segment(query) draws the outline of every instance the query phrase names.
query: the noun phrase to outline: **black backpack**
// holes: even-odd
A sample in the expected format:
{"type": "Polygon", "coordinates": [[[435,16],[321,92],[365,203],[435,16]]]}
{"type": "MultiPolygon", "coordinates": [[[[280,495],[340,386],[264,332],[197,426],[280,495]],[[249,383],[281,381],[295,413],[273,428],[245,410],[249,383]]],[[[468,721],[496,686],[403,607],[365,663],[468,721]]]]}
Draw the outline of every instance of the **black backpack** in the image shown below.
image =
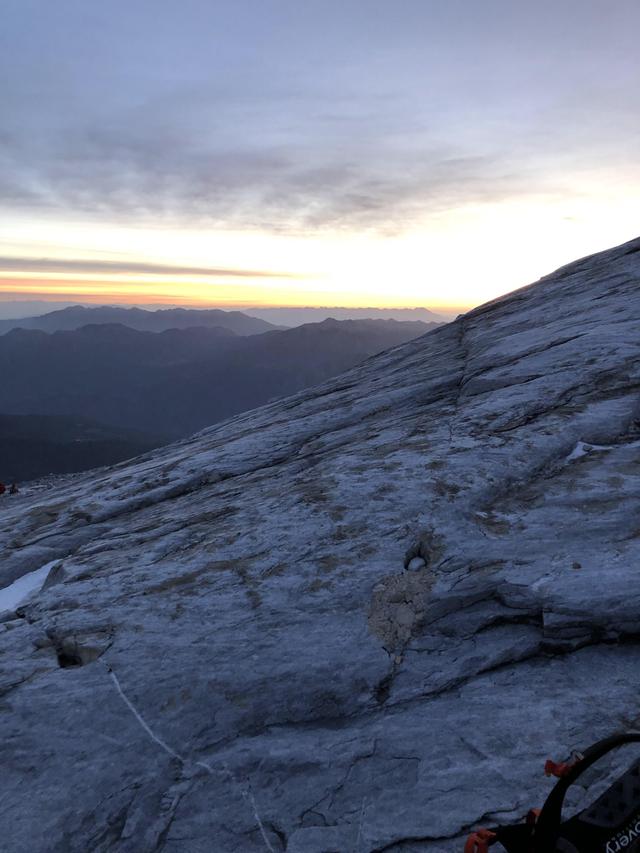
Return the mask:
{"type": "Polygon", "coordinates": [[[562,808],[567,791],[590,766],[612,750],[627,743],[640,742],[640,733],[628,733],[610,737],[595,744],[582,754],[575,754],[572,760],[559,764],[548,760],[544,771],[559,778],[541,810],[531,810],[525,824],[513,826],[499,826],[492,829],[480,829],[470,835],[465,846],[465,853],[488,853],[488,848],[495,844],[508,853],[640,853],[640,758],[590,806],[567,820],[562,821],[562,808]]]}

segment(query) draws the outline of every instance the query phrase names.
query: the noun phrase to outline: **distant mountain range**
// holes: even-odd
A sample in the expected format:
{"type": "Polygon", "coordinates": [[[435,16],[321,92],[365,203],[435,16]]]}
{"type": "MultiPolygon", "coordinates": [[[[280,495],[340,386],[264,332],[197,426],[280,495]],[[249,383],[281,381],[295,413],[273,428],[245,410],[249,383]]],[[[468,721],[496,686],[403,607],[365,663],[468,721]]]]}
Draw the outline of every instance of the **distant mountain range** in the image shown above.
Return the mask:
{"type": "Polygon", "coordinates": [[[61,310],[61,309],[74,306],[78,303],[68,302],[55,302],[37,299],[32,300],[20,299],[0,299],[0,322],[6,319],[26,318],[44,314],[53,311],[61,310]]]}
{"type": "Polygon", "coordinates": [[[272,307],[262,308],[258,307],[247,309],[252,316],[277,324],[291,327],[303,324],[320,322],[328,318],[340,320],[354,319],[393,319],[399,321],[419,321],[428,323],[435,322],[446,322],[448,318],[425,308],[405,308],[392,309],[365,307],[359,308],[324,307],[310,307],[290,308],[272,307]]]}
{"type": "MultiPolygon", "coordinates": [[[[292,327],[304,324],[319,322],[329,318],[340,319],[394,319],[400,321],[446,322],[454,316],[452,312],[437,313],[427,308],[323,307],[262,307],[248,308],[241,312],[218,309],[196,309],[173,306],[164,307],[156,305],[134,306],[91,306],[74,303],[59,303],[43,301],[10,300],[0,302],[0,334],[16,327],[41,329],[45,331],[69,330],[91,323],[121,323],[141,330],[158,331],[173,327],[187,327],[197,325],[218,325],[230,328],[238,333],[246,333],[234,327],[240,315],[267,322],[269,327],[292,327]],[[158,315],[154,317],[144,316],[149,314],[158,315]]],[[[268,330],[264,326],[256,327],[248,323],[251,334],[268,330]]]]}
{"type": "MultiPolygon", "coordinates": [[[[231,416],[319,383],[386,349],[420,336],[436,325],[389,320],[325,321],[292,329],[242,337],[223,327],[172,329],[157,333],[140,331],[118,324],[88,325],[76,330],[50,333],[32,329],[14,329],[0,337],[0,412],[37,417],[44,416],[89,421],[95,429],[106,430],[105,445],[97,444],[81,458],[77,452],[61,454],[59,439],[52,440],[49,421],[31,421],[30,436],[42,435],[43,449],[38,458],[51,473],[70,470],[68,459],[82,461],[82,468],[114,462],[114,445],[122,450],[121,458],[193,432],[231,416]],[[136,429],[136,437],[121,433],[136,429]]],[[[27,454],[22,455],[25,464],[10,466],[12,478],[35,476],[27,454]]],[[[10,457],[0,460],[0,480],[7,479],[10,457]]],[[[53,424],[56,437],[63,434],[64,422],[53,424]]],[[[75,432],[69,431],[69,442],[76,442],[75,432]]]]}
{"type": "Polygon", "coordinates": [[[127,308],[112,306],[89,307],[79,306],[72,306],[37,316],[0,320],[0,335],[16,328],[30,329],[51,332],[75,330],[90,324],[120,324],[139,331],[162,332],[171,329],[182,329],[194,327],[214,327],[227,329],[238,335],[250,335],[262,333],[279,327],[265,320],[250,316],[238,311],[227,311],[219,309],[192,309],[176,308],[152,311],[135,307],[127,308]]]}

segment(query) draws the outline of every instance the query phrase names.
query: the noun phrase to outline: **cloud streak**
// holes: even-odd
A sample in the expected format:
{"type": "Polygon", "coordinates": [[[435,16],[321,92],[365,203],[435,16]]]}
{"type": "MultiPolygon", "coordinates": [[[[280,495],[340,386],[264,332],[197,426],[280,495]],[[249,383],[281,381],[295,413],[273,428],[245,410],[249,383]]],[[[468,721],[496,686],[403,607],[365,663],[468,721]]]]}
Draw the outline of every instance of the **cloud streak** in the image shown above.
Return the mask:
{"type": "Polygon", "coordinates": [[[130,133],[124,127],[117,131],[66,129],[46,151],[25,158],[24,146],[12,152],[5,143],[5,161],[13,164],[0,174],[4,197],[17,207],[78,211],[91,218],[117,215],[118,219],[182,222],[201,226],[290,232],[353,229],[398,231],[418,219],[464,204],[502,200],[522,193],[545,191],[543,180],[533,180],[522,163],[515,166],[500,152],[468,154],[462,147],[448,146],[425,139],[398,146],[392,139],[376,138],[376,128],[344,119],[329,137],[321,140],[321,128],[307,128],[305,135],[318,140],[317,148],[300,139],[258,149],[239,142],[233,149],[217,148],[213,144],[203,149],[186,139],[177,143],[170,134],[166,139],[130,133]],[[30,160],[33,168],[24,169],[24,160],[30,160]]]}
{"type": "Polygon", "coordinates": [[[0,257],[0,272],[51,274],[55,273],[88,275],[95,274],[135,275],[140,274],[167,276],[185,276],[223,278],[233,277],[253,279],[257,278],[298,279],[306,277],[297,273],[227,268],[196,267],[137,262],[100,260],[0,257]]]}

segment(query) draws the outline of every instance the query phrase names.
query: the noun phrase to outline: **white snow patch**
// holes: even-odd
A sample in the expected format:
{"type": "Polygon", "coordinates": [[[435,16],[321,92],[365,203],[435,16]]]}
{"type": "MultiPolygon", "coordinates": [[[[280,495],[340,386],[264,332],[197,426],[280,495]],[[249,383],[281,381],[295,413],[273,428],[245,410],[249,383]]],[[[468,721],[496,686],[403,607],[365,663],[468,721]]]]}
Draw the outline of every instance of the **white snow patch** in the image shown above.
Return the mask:
{"type": "Polygon", "coordinates": [[[640,441],[636,441],[617,445],[599,445],[578,441],[571,453],[565,459],[565,463],[571,462],[588,454],[594,452],[600,452],[614,450],[620,448],[636,448],[640,447],[640,441]]]}
{"type": "Polygon", "coordinates": [[[27,599],[34,592],[40,591],[51,568],[60,561],[54,560],[35,570],[22,576],[6,587],[0,589],[0,612],[15,610],[16,607],[27,599]]]}
{"type": "Polygon", "coordinates": [[[592,452],[610,450],[612,446],[597,445],[578,441],[576,445],[569,455],[566,457],[565,462],[570,462],[587,455],[592,452]]]}

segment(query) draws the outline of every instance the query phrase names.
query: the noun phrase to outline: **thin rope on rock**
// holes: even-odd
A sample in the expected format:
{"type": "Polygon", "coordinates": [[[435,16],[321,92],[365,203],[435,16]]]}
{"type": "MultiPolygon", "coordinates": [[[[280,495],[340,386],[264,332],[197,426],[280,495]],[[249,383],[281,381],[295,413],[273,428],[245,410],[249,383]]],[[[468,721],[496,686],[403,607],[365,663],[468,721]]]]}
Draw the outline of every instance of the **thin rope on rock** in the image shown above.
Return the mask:
{"type": "Polygon", "coordinates": [[[359,818],[357,835],[355,845],[355,853],[360,853],[361,847],[361,843],[364,821],[365,812],[366,804],[366,797],[363,797],[361,805],[360,813],[359,818]]]}
{"type": "MultiPolygon", "coordinates": [[[[225,763],[222,767],[223,772],[229,779],[239,790],[245,802],[249,804],[259,828],[266,846],[271,853],[275,853],[271,845],[262,821],[259,814],[256,801],[251,789],[245,790],[239,783],[225,763]]],[[[196,765],[202,767],[208,771],[210,775],[215,775],[213,770],[207,763],[197,760],[196,765]]]]}
{"type": "MultiPolygon", "coordinates": [[[[216,773],[205,761],[190,761],[178,753],[173,749],[153,731],[133,704],[126,695],[115,672],[110,665],[105,663],[106,668],[113,682],[120,697],[149,737],[169,755],[180,762],[183,766],[187,767],[191,764],[203,768],[213,777],[216,773]]],[[[270,842],[258,810],[255,798],[250,788],[246,790],[242,787],[228,767],[223,764],[221,772],[226,776],[231,783],[237,787],[243,799],[249,806],[253,814],[266,847],[270,853],[276,853],[270,842]]]]}
{"type": "Polygon", "coordinates": [[[188,764],[187,760],[175,751],[152,731],[152,730],[125,694],[117,676],[111,667],[107,666],[107,669],[114,683],[119,694],[123,701],[152,740],[160,746],[164,751],[184,765],[188,764]]]}

